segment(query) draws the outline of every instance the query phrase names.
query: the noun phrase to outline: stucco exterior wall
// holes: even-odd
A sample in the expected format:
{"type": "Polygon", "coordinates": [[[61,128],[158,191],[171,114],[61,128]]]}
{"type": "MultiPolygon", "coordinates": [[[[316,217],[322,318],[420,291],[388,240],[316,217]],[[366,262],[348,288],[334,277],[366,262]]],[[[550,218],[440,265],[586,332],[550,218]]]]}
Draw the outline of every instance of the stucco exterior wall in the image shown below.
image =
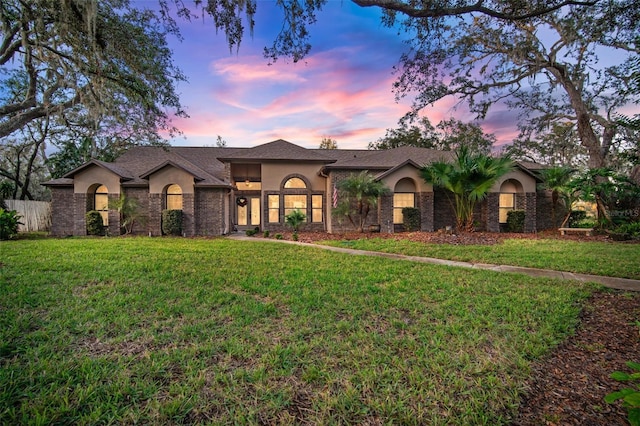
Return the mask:
{"type": "Polygon", "coordinates": [[[534,178],[528,174],[520,170],[517,169],[502,176],[493,186],[489,192],[500,192],[500,190],[502,183],[510,179],[514,179],[521,183],[523,187],[523,192],[536,192],[536,182],[534,178]]]}
{"type": "Polygon", "coordinates": [[[78,172],[74,177],[74,193],[86,193],[95,185],[101,184],[106,186],[109,194],[120,194],[120,177],[107,169],[95,165],[78,172]]]}
{"type": "Polygon", "coordinates": [[[311,186],[310,190],[317,191],[325,191],[325,179],[318,174],[323,164],[316,163],[306,164],[284,163],[264,163],[261,169],[262,191],[276,191],[280,190],[283,181],[287,176],[294,175],[301,175],[305,176],[311,186]]]}
{"type": "Polygon", "coordinates": [[[388,175],[383,177],[382,181],[392,192],[400,179],[408,178],[412,179],[415,185],[415,189],[416,193],[423,192],[433,192],[433,188],[432,184],[426,183],[421,177],[418,169],[411,165],[406,165],[398,169],[388,175]]]}
{"type": "Polygon", "coordinates": [[[171,166],[167,166],[157,171],[149,176],[149,193],[156,194],[161,194],[168,185],[175,184],[179,185],[182,190],[183,195],[186,194],[194,194],[194,179],[192,175],[183,170],[171,166]]]}

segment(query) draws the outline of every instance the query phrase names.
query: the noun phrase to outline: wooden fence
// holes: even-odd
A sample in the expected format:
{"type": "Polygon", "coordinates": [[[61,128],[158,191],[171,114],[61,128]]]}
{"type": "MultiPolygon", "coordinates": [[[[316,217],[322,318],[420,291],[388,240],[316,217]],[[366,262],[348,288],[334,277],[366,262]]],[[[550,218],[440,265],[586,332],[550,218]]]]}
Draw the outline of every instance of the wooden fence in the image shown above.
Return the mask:
{"type": "Polygon", "coordinates": [[[9,210],[16,210],[21,217],[19,221],[23,224],[19,226],[19,232],[49,231],[51,224],[51,206],[50,202],[25,200],[5,200],[5,204],[9,210]]]}

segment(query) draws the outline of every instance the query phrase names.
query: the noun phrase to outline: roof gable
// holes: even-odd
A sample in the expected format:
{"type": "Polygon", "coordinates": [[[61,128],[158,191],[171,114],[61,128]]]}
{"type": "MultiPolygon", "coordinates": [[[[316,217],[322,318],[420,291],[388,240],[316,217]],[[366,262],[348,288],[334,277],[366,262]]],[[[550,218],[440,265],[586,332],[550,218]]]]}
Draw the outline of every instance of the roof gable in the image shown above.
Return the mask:
{"type": "Polygon", "coordinates": [[[119,177],[121,181],[125,181],[130,180],[134,178],[133,174],[125,168],[115,164],[93,159],[88,162],[80,166],[64,175],[63,178],[73,178],[73,176],[93,166],[96,166],[107,170],[115,174],[119,177]]]}
{"type": "Polygon", "coordinates": [[[307,149],[284,140],[280,139],[251,148],[233,151],[230,155],[219,157],[219,160],[228,162],[247,161],[305,161],[330,163],[336,160],[316,151],[307,149]]]}
{"type": "Polygon", "coordinates": [[[423,166],[410,159],[409,159],[394,167],[389,169],[382,173],[376,176],[376,180],[381,180],[388,176],[392,175],[394,173],[399,170],[408,165],[413,167],[418,170],[422,168],[423,166]]]}
{"type": "Polygon", "coordinates": [[[162,163],[139,176],[140,178],[145,179],[149,178],[153,174],[167,167],[174,167],[180,170],[182,170],[189,174],[193,176],[196,181],[201,181],[205,179],[197,174],[191,168],[178,164],[174,161],[170,160],[167,160],[162,163]]]}

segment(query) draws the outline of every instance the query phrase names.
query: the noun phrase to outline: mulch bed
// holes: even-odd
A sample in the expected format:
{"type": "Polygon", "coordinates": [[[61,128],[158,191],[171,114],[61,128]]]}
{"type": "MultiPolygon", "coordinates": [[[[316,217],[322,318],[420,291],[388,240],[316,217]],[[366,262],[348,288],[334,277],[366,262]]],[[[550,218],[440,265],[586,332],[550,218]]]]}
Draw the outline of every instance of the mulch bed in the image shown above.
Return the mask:
{"type": "MultiPolygon", "coordinates": [[[[621,389],[625,385],[610,378],[610,374],[616,370],[629,371],[625,364],[628,361],[640,362],[640,327],[637,322],[640,318],[640,293],[616,291],[603,291],[594,294],[585,305],[575,334],[560,345],[546,357],[534,363],[529,381],[525,385],[525,392],[518,415],[512,424],[521,426],[546,425],[550,426],[561,425],[599,426],[604,425],[628,425],[627,414],[621,403],[607,404],[603,399],[608,393],[621,389]]],[[[442,244],[496,244],[507,238],[556,238],[586,241],[612,241],[605,235],[586,236],[582,235],[559,236],[556,232],[534,234],[476,233],[462,235],[416,232],[395,234],[369,233],[334,234],[318,233],[301,233],[298,241],[307,242],[331,239],[346,240],[366,238],[391,238],[442,244]]],[[[285,239],[291,239],[291,235],[285,235],[285,239]]]]}
{"type": "Polygon", "coordinates": [[[630,372],[625,363],[629,361],[640,362],[640,328],[636,323],[640,317],[640,293],[601,292],[593,295],[581,316],[576,334],[563,343],[547,357],[534,364],[531,378],[528,383],[525,397],[514,425],[628,425],[626,412],[620,403],[608,404],[604,401],[604,396],[627,385],[608,378],[612,372],[618,370],[630,372]]]}
{"type": "MultiPolygon", "coordinates": [[[[373,238],[379,238],[403,240],[409,240],[418,242],[440,244],[467,245],[490,245],[497,244],[506,239],[556,239],[580,241],[589,241],[614,242],[608,235],[597,235],[587,236],[583,234],[575,234],[560,236],[558,232],[554,231],[547,231],[534,234],[522,233],[495,233],[483,232],[463,233],[455,234],[443,232],[407,232],[388,234],[390,233],[375,233],[369,232],[359,233],[355,232],[330,234],[322,232],[299,232],[299,241],[304,242],[313,242],[321,240],[351,240],[373,238]]],[[[291,233],[282,233],[285,239],[291,240],[291,233]]],[[[637,243],[640,241],[633,241],[632,243],[637,243]]]]}

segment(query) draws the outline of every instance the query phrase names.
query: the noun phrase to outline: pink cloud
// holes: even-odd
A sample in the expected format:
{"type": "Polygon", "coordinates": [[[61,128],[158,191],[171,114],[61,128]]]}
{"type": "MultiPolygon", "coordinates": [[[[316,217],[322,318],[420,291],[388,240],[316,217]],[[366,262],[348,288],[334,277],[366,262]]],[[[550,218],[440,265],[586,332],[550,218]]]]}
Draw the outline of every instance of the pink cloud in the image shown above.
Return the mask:
{"type": "Polygon", "coordinates": [[[216,60],[209,65],[210,72],[221,77],[230,83],[237,84],[244,84],[252,82],[256,82],[260,84],[267,84],[271,82],[284,82],[288,83],[295,82],[301,83],[306,81],[295,68],[284,66],[280,62],[272,65],[267,65],[264,58],[253,55],[251,56],[244,56],[240,62],[240,58],[227,58],[216,60]]]}

